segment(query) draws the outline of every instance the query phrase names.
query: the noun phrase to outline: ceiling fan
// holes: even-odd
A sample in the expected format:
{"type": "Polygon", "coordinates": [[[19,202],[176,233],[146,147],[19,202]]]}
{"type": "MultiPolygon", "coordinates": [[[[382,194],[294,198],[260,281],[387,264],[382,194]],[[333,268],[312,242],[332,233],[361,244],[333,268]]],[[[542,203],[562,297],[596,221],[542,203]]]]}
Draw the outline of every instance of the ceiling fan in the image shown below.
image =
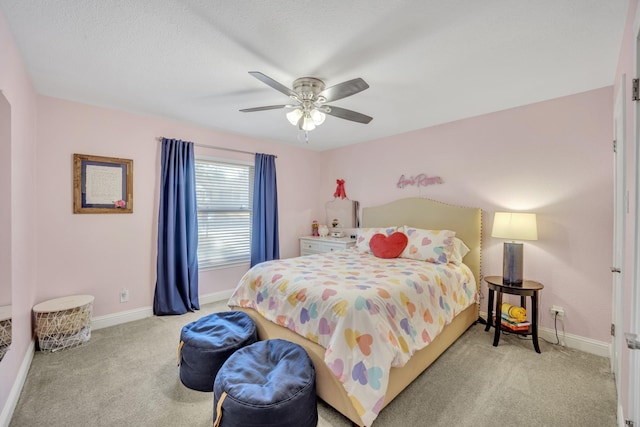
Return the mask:
{"type": "Polygon", "coordinates": [[[271,87],[290,97],[296,103],[241,109],[240,112],[251,112],[286,108],[291,110],[286,116],[290,123],[301,130],[310,131],[324,122],[326,114],[343,119],[366,124],[371,121],[372,117],[350,110],[325,104],[356,94],[370,87],[362,78],[357,78],[326,88],[324,82],[318,78],[304,77],[296,79],[293,83],[293,90],[287,87],[260,72],[250,70],[249,74],[271,87]]]}

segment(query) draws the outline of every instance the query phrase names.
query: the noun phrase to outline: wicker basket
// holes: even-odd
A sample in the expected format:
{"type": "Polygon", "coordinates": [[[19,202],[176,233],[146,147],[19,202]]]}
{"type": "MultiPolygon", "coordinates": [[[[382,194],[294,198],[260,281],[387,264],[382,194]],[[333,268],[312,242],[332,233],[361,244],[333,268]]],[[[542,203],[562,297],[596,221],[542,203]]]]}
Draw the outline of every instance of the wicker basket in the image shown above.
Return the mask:
{"type": "Polygon", "coordinates": [[[90,339],[91,331],[91,318],[93,303],[92,298],[91,301],[85,304],[67,309],[56,311],[35,312],[35,330],[40,350],[47,351],[54,351],[66,348],[74,347],[86,342],[90,339]]]}
{"type": "Polygon", "coordinates": [[[12,323],[11,318],[0,321],[0,346],[7,346],[11,343],[12,333],[12,323]]]}
{"type": "Polygon", "coordinates": [[[87,305],[63,311],[47,313],[36,313],[36,333],[39,337],[60,334],[76,334],[91,321],[92,303],[87,305]]]}

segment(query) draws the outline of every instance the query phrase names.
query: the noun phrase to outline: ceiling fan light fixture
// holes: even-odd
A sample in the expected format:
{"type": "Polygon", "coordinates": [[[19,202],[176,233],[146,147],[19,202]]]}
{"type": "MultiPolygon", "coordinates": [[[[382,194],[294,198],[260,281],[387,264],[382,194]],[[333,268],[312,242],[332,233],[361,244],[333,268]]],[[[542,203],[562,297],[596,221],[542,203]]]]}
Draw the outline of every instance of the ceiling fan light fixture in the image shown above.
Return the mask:
{"type": "Polygon", "coordinates": [[[300,128],[301,130],[310,131],[314,129],[325,121],[326,115],[322,112],[316,109],[306,110],[302,108],[296,108],[286,114],[288,120],[292,125],[300,128]]]}
{"type": "Polygon", "coordinates": [[[286,114],[286,116],[289,122],[294,126],[298,126],[298,123],[300,119],[303,115],[302,110],[299,108],[295,108],[286,114]]]}
{"type": "Polygon", "coordinates": [[[316,109],[313,109],[310,113],[310,115],[315,125],[318,126],[322,124],[325,121],[326,115],[322,112],[316,109]]]}
{"type": "Polygon", "coordinates": [[[314,130],[316,126],[312,117],[310,113],[306,112],[304,115],[300,120],[301,120],[301,124],[300,126],[302,130],[309,131],[314,130]]]}

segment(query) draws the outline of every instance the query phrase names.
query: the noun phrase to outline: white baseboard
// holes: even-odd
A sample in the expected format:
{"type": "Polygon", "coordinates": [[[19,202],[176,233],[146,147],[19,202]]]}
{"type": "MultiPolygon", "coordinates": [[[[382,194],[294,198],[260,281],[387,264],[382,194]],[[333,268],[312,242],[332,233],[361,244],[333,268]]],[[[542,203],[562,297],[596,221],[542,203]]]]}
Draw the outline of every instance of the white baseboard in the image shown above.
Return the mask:
{"type": "MultiPolygon", "coordinates": [[[[556,337],[556,333],[554,329],[539,327],[538,330],[538,337],[552,343],[560,341],[560,345],[592,354],[604,357],[610,358],[610,344],[603,342],[563,332],[559,329],[558,334],[558,340],[556,337]]],[[[480,316],[486,321],[488,313],[480,311],[480,316]]]]}
{"type": "Polygon", "coordinates": [[[206,304],[218,302],[223,301],[227,301],[231,296],[233,292],[233,289],[228,289],[230,290],[221,291],[205,295],[199,297],[200,304],[206,304]]]}
{"type": "Polygon", "coordinates": [[[35,340],[32,340],[26,351],[23,361],[20,366],[16,379],[6,400],[2,411],[0,414],[0,427],[8,427],[19,399],[22,390],[35,352],[35,340]]]}
{"type": "MultiPolygon", "coordinates": [[[[610,357],[609,344],[607,343],[596,340],[558,331],[558,336],[561,343],[564,343],[564,346],[599,356],[608,358],[610,357]]],[[[555,330],[541,327],[539,330],[539,337],[543,338],[550,342],[555,343],[557,342],[555,330]]]]}
{"type": "MultiPolygon", "coordinates": [[[[153,308],[150,306],[101,316],[93,317],[91,326],[93,330],[95,330],[146,318],[153,316],[153,308]]],[[[199,300],[200,304],[206,304],[228,300],[234,290],[226,290],[205,295],[199,296],[199,300]]]]}
{"type": "Polygon", "coordinates": [[[618,427],[625,427],[625,423],[624,412],[621,404],[618,405],[617,417],[617,421],[618,427]]]}
{"type": "Polygon", "coordinates": [[[141,307],[143,308],[134,309],[101,316],[93,317],[91,321],[91,328],[94,330],[100,329],[142,319],[153,316],[153,311],[152,307],[141,307]]]}

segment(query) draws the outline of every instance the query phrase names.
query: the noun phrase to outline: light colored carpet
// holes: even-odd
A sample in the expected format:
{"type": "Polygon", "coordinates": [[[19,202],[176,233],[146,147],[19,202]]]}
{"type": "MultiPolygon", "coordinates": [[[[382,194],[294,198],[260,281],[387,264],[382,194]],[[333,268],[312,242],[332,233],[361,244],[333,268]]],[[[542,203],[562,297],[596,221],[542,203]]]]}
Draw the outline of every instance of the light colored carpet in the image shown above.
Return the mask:
{"type": "MultiPolygon", "coordinates": [[[[485,333],[483,324],[471,328],[382,412],[372,427],[437,426],[573,426],[616,427],[616,391],[607,359],[541,342],[542,354],[535,354],[530,340],[504,334],[498,347],[492,347],[493,330],[485,333]]],[[[94,331],[89,342],[79,347],[52,353],[36,352],[10,426],[14,427],[63,426],[67,427],[104,426],[181,426],[208,427],[212,425],[213,393],[197,392],[184,387],[179,380],[177,363],[177,347],[182,326],[206,314],[227,309],[225,302],[204,305],[200,311],[181,316],[155,317],[94,331]]],[[[319,427],[348,427],[351,422],[319,400],[319,427]]]]}

